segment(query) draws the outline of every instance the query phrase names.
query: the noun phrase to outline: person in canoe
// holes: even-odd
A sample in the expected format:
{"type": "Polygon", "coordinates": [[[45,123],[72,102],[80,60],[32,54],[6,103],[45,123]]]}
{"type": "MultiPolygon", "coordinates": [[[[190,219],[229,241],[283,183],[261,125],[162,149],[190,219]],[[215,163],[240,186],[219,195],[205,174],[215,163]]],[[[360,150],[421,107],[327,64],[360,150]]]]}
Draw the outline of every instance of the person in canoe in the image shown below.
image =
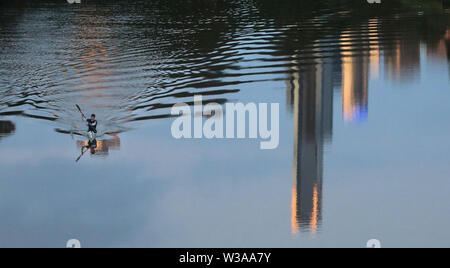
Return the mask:
{"type": "Polygon", "coordinates": [[[86,120],[88,127],[88,137],[90,141],[94,141],[96,139],[97,129],[97,125],[98,123],[96,119],[96,115],[94,114],[92,114],[90,118],[91,119],[86,119],[83,115],[83,120],[86,120]]]}
{"type": "Polygon", "coordinates": [[[94,114],[92,114],[90,119],[88,119],[86,120],[88,124],[88,132],[98,133],[97,132],[97,124],[96,115],[94,114]]]}
{"type": "Polygon", "coordinates": [[[85,115],[84,114],[81,109],[81,108],[77,103],[76,105],[77,109],[78,109],[82,116],[82,120],[87,122],[88,126],[88,137],[91,142],[95,140],[97,136],[97,127],[98,123],[96,119],[96,115],[94,114],[91,115],[90,119],[86,119],[85,115]]]}

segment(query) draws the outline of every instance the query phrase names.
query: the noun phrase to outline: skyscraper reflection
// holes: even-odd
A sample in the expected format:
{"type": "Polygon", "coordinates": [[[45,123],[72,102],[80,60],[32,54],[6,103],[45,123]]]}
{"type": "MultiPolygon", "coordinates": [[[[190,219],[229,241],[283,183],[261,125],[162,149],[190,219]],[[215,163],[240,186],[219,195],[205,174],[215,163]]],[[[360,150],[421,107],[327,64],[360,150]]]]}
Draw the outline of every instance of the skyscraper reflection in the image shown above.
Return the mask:
{"type": "Polygon", "coordinates": [[[370,75],[370,79],[378,79],[380,74],[380,72],[381,48],[379,38],[379,26],[380,24],[379,19],[375,18],[374,19],[370,19],[368,25],[369,42],[370,60],[370,69],[369,67],[370,75]]]}
{"type": "Polygon", "coordinates": [[[306,43],[293,44],[300,46],[294,51],[301,51],[291,57],[289,74],[287,80],[287,98],[288,110],[294,114],[294,167],[293,174],[294,180],[292,192],[291,223],[292,233],[315,233],[321,229],[322,221],[322,212],[323,162],[325,144],[332,140],[333,120],[333,94],[338,83],[341,87],[343,120],[349,122],[356,122],[367,121],[368,117],[369,97],[369,82],[380,78],[381,69],[388,80],[400,82],[410,81],[418,78],[421,70],[421,52],[427,51],[427,58],[450,62],[450,31],[447,26],[430,32],[424,44],[417,33],[409,34],[410,38],[406,40],[400,35],[395,35],[388,41],[382,39],[386,27],[393,23],[398,28],[397,21],[387,22],[375,18],[356,26],[352,26],[340,31],[336,36],[327,36],[328,41],[336,37],[339,46],[332,49],[314,47],[313,52],[308,53],[306,49],[301,49],[301,45],[312,48],[314,43],[321,43],[317,40],[306,43]],[[314,63],[299,60],[307,58],[314,59],[314,63]]]}
{"type": "Polygon", "coordinates": [[[289,75],[287,85],[287,90],[288,96],[293,96],[288,100],[293,107],[295,136],[294,147],[294,168],[293,172],[294,182],[292,193],[292,233],[296,234],[301,231],[315,233],[320,229],[322,218],[321,211],[322,205],[323,149],[324,142],[331,139],[332,134],[333,116],[333,65],[330,60],[323,59],[316,65],[309,65],[300,72],[298,68],[294,67],[298,72],[294,72],[289,75]]]}
{"type": "Polygon", "coordinates": [[[366,31],[365,35],[345,31],[339,36],[340,44],[339,51],[332,53],[325,51],[332,57],[321,57],[322,50],[310,56],[316,59],[316,64],[301,63],[295,60],[297,56],[292,57],[293,72],[289,75],[287,85],[287,103],[294,115],[294,159],[291,224],[293,234],[304,232],[315,233],[320,230],[322,222],[323,154],[326,143],[332,141],[333,125],[333,96],[335,86],[340,85],[342,89],[342,105],[344,120],[349,121],[359,121],[367,119],[368,107],[369,71],[374,79],[378,78],[379,74],[381,52],[378,40],[370,34],[377,32],[378,21],[371,21],[367,24],[362,26],[366,31]],[[362,49],[371,52],[365,54],[357,53],[362,49]]]}
{"type": "Polygon", "coordinates": [[[450,61],[450,29],[447,29],[444,34],[437,42],[430,44],[427,45],[427,58],[440,61],[444,60],[446,61],[450,61]]]}
{"type": "Polygon", "coordinates": [[[384,65],[385,75],[386,79],[394,81],[402,82],[413,81],[419,78],[421,60],[420,59],[420,39],[416,38],[405,40],[398,38],[394,43],[389,45],[385,47],[384,52],[384,65]]]}
{"type": "Polygon", "coordinates": [[[360,42],[360,46],[364,46],[364,42],[360,40],[364,40],[368,41],[366,37],[358,36],[356,37],[347,31],[341,34],[342,53],[341,51],[342,61],[342,103],[344,120],[349,122],[356,121],[366,121],[368,116],[368,102],[369,58],[365,55],[360,55],[357,49],[355,49],[355,44],[360,42]]]}

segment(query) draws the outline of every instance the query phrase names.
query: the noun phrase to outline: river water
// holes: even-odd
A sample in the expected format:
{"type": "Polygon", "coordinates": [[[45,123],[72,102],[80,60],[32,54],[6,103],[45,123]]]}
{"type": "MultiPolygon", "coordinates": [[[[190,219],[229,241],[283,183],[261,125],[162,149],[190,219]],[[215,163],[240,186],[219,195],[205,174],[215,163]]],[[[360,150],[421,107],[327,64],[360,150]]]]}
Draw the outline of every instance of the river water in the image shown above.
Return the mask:
{"type": "Polygon", "coordinates": [[[67,240],[75,238],[87,247],[364,247],[369,239],[378,239],[385,247],[450,246],[450,168],[448,154],[450,150],[450,86],[450,10],[439,1],[429,1],[419,7],[397,3],[367,5],[362,1],[300,1],[290,0],[176,1],[89,1],[71,5],[62,0],[0,5],[0,247],[64,247],[67,240]],[[205,103],[280,103],[280,144],[276,150],[260,150],[258,139],[174,139],[171,134],[171,107],[179,102],[192,103],[195,95],[202,95],[205,103]],[[99,136],[96,151],[80,154],[87,141],[81,134],[85,127],[75,103],[88,115],[95,113],[99,122],[99,136]]]}

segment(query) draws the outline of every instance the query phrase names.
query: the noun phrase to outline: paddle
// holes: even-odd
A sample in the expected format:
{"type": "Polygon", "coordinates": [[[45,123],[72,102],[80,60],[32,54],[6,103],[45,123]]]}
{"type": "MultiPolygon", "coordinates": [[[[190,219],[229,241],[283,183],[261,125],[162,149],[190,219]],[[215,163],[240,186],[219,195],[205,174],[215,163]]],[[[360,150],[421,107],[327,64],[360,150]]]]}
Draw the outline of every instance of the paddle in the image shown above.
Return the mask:
{"type": "Polygon", "coordinates": [[[84,146],[81,150],[81,154],[76,160],[76,162],[78,162],[87,150],[83,150],[86,148],[84,146]]]}
{"type": "Polygon", "coordinates": [[[87,119],[86,118],[79,105],[77,103],[76,106],[77,108],[81,114],[83,118],[83,119],[87,119]]]}

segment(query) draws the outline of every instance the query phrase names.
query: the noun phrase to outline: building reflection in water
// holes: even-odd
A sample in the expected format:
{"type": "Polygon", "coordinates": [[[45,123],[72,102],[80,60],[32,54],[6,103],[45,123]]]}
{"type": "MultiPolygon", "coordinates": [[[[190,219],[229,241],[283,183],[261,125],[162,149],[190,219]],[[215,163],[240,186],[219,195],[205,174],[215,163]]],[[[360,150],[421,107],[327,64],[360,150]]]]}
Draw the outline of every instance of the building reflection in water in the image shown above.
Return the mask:
{"type": "Polygon", "coordinates": [[[316,65],[306,65],[293,60],[293,69],[288,78],[287,89],[287,103],[294,115],[294,159],[291,224],[292,233],[308,232],[314,234],[320,230],[322,222],[323,157],[325,144],[332,142],[333,124],[333,97],[335,88],[342,87],[342,106],[344,121],[365,121],[368,117],[368,107],[369,73],[374,80],[379,77],[380,60],[381,56],[380,47],[377,40],[372,40],[370,32],[376,30],[377,21],[373,21],[367,25],[363,26],[368,28],[367,34],[358,36],[353,33],[343,32],[340,36],[340,50],[329,57],[320,57],[320,52],[312,57],[316,58],[316,65]],[[360,50],[370,51],[370,54],[357,54],[360,50]]]}
{"type": "MultiPolygon", "coordinates": [[[[383,64],[385,78],[390,80],[403,82],[418,77],[421,61],[420,38],[408,41],[402,40],[400,36],[390,44],[381,46],[379,38],[380,24],[377,19],[371,19],[356,30],[342,31],[338,38],[340,43],[339,51],[327,57],[321,57],[322,51],[318,50],[309,57],[317,59],[314,65],[298,61],[299,55],[292,56],[292,66],[287,81],[287,98],[288,110],[294,114],[294,161],[292,199],[291,226],[293,234],[304,233],[316,233],[321,229],[322,220],[323,155],[325,145],[332,141],[333,117],[333,90],[342,87],[342,102],[343,120],[349,122],[359,122],[368,120],[369,94],[369,79],[379,79],[381,65],[383,64]]],[[[438,37],[434,44],[426,43],[427,58],[450,61],[450,30],[446,30],[442,36],[438,37]]]]}
{"type": "MultiPolygon", "coordinates": [[[[105,97],[112,88],[106,84],[111,76],[111,68],[107,68],[110,61],[108,50],[105,45],[105,41],[110,33],[110,29],[107,25],[102,16],[98,16],[87,20],[83,17],[77,17],[73,21],[79,25],[74,32],[76,42],[71,52],[72,61],[71,65],[74,71],[79,77],[82,83],[76,85],[77,92],[83,92],[82,98],[86,102],[91,102],[105,97]],[[101,31],[97,28],[101,25],[101,31]]],[[[95,107],[100,104],[95,102],[91,105],[95,107]]]]}
{"type": "Polygon", "coordinates": [[[370,19],[368,25],[368,33],[370,56],[370,66],[369,70],[371,79],[379,79],[380,71],[381,49],[378,36],[379,32],[379,20],[375,18],[376,19],[370,19]]]}
{"type": "Polygon", "coordinates": [[[384,66],[385,78],[392,81],[403,82],[401,83],[416,81],[420,76],[421,54],[420,45],[421,47],[420,38],[416,35],[418,33],[408,32],[408,38],[406,39],[400,36],[390,44],[385,44],[384,53],[384,66]]]}
{"type": "MultiPolygon", "coordinates": [[[[368,97],[369,75],[369,59],[367,56],[358,54],[361,48],[368,49],[368,43],[367,46],[360,40],[365,40],[368,42],[367,36],[355,36],[355,34],[348,32],[344,32],[341,34],[342,78],[342,107],[344,120],[348,122],[359,121],[366,121],[368,116],[368,97]],[[355,45],[358,41],[359,45],[355,45]]],[[[371,66],[372,69],[376,69],[376,66],[371,66]]]]}
{"type": "Polygon", "coordinates": [[[435,43],[427,46],[427,58],[429,59],[441,61],[443,60],[450,61],[450,29],[447,29],[443,37],[435,43]]]}
{"type": "MultiPolygon", "coordinates": [[[[287,86],[288,102],[293,107],[295,136],[294,147],[294,185],[292,191],[292,231],[295,235],[301,231],[309,231],[313,233],[317,232],[320,227],[322,219],[321,211],[322,205],[323,152],[324,142],[331,141],[333,120],[333,70],[334,66],[330,60],[323,59],[316,65],[303,66],[301,72],[298,67],[294,67],[295,72],[291,73],[288,78],[287,86]]],[[[295,66],[301,66],[294,60],[295,66]]]]}

